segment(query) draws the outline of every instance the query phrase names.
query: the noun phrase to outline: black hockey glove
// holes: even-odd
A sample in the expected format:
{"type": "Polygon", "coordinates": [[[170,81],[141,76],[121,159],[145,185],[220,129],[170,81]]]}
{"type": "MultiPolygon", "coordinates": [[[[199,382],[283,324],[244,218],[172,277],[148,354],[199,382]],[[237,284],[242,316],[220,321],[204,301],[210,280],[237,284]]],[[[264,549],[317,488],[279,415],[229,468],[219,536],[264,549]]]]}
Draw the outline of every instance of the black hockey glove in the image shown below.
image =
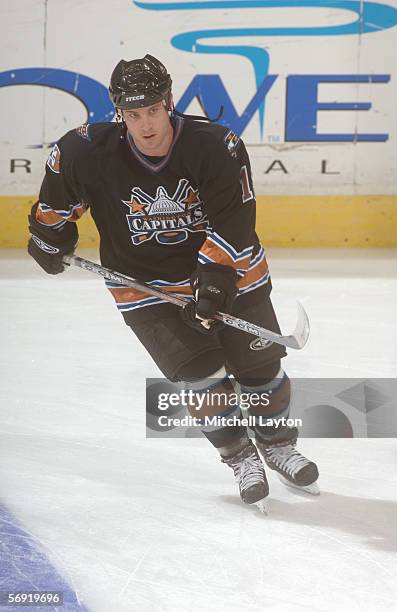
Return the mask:
{"type": "Polygon", "coordinates": [[[32,213],[28,217],[31,236],[28,243],[28,252],[42,268],[46,273],[54,275],[63,272],[65,268],[62,259],[64,255],[73,253],[78,241],[78,232],[75,222],[67,222],[60,230],[56,230],[39,223],[35,217],[36,205],[32,208],[32,213]]]}
{"type": "Polygon", "coordinates": [[[181,315],[186,324],[204,334],[217,332],[224,327],[224,323],[211,319],[217,311],[230,313],[234,299],[237,293],[236,282],[236,273],[234,269],[230,267],[218,264],[199,264],[196,270],[192,275],[190,279],[194,297],[181,311],[181,315]]]}

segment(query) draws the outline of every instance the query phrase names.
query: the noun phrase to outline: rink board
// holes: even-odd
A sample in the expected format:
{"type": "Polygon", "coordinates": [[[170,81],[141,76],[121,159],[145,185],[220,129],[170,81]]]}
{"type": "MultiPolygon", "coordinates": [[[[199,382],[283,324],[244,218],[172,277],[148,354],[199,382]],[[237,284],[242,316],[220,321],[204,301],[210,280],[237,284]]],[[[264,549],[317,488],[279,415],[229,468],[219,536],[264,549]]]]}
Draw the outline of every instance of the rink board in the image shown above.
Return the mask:
{"type": "MultiPolygon", "coordinates": [[[[117,0],[111,4],[102,0],[47,2],[27,0],[13,11],[3,11],[3,52],[0,63],[0,106],[5,119],[11,108],[18,121],[3,121],[0,143],[0,202],[4,227],[0,237],[1,247],[24,247],[27,238],[26,212],[39,190],[50,148],[63,134],[81,124],[114,121],[115,110],[108,96],[109,77],[118,60],[136,58],[151,53],[162,60],[172,76],[174,102],[179,112],[217,117],[223,108],[219,121],[243,139],[249,154],[258,204],[258,231],[265,245],[388,247],[397,247],[397,196],[395,170],[397,163],[397,127],[395,104],[397,93],[397,66],[391,49],[397,48],[397,0],[204,0],[141,0],[117,0]],[[96,35],[87,44],[87,31],[96,35]]],[[[81,246],[93,246],[97,240],[96,231],[86,218],[81,223],[81,246]]]]}
{"type": "MultiPolygon", "coordinates": [[[[397,247],[397,196],[386,195],[370,196],[257,196],[257,232],[264,244],[270,246],[340,247],[341,246],[362,247],[397,247]]],[[[0,248],[25,247],[28,239],[27,214],[36,198],[24,196],[0,196],[1,215],[3,220],[0,241],[0,248]]],[[[86,214],[79,222],[80,247],[95,247],[98,243],[98,234],[90,215],[86,214]]]]}

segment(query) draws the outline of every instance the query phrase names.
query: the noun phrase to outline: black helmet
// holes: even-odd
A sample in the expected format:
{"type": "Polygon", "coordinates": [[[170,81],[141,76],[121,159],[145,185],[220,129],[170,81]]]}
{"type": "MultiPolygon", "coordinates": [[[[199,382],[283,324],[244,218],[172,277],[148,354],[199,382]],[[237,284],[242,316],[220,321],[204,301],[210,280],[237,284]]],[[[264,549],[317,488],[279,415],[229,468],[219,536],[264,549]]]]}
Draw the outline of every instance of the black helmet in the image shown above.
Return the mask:
{"type": "Polygon", "coordinates": [[[109,90],[110,97],[115,107],[121,109],[130,109],[144,107],[165,99],[168,109],[170,105],[170,97],[172,80],[165,67],[161,62],[151,55],[147,54],[144,58],[130,61],[122,60],[116,66],[112,74],[109,90]]]}

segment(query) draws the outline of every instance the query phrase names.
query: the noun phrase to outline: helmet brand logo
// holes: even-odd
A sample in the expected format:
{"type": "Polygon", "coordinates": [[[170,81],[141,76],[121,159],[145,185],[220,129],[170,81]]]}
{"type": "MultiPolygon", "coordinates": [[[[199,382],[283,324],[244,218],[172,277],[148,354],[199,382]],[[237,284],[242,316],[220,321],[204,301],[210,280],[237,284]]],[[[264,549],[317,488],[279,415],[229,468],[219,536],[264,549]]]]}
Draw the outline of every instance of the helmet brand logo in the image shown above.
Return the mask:
{"type": "Polygon", "coordinates": [[[125,100],[126,102],[140,100],[142,100],[146,97],[143,95],[139,95],[137,96],[130,96],[125,98],[125,100]]]}

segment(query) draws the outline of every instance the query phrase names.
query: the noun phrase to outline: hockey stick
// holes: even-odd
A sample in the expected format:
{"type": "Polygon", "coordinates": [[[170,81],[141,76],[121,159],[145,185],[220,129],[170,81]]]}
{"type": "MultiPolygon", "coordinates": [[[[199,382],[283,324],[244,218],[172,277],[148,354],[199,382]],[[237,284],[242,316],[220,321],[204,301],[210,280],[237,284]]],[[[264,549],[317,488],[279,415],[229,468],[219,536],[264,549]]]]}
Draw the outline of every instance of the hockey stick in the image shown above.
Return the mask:
{"type": "MultiPolygon", "coordinates": [[[[269,341],[288,347],[296,349],[302,349],[308,340],[310,329],[309,321],[306,312],[301,304],[298,301],[298,320],[294,332],[290,335],[282,335],[258,326],[254,324],[225,313],[219,312],[213,318],[221,321],[225,324],[269,341]]],[[[72,255],[63,257],[63,262],[68,265],[73,265],[94,273],[99,275],[108,280],[127,287],[131,287],[140,290],[169,302],[173,303],[182,308],[190,301],[185,298],[180,297],[155,288],[143,282],[111,270],[93,262],[77,256],[72,255]]]]}

